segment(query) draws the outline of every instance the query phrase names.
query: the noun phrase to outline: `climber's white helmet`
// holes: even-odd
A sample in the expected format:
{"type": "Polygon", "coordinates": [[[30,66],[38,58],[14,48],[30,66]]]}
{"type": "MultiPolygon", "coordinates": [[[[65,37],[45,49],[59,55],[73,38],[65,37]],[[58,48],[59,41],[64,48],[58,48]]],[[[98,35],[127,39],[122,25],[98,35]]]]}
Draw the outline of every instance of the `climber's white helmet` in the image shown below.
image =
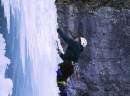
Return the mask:
{"type": "Polygon", "coordinates": [[[87,40],[85,38],[81,37],[80,36],[81,44],[83,47],[86,47],[87,43],[87,40]]]}

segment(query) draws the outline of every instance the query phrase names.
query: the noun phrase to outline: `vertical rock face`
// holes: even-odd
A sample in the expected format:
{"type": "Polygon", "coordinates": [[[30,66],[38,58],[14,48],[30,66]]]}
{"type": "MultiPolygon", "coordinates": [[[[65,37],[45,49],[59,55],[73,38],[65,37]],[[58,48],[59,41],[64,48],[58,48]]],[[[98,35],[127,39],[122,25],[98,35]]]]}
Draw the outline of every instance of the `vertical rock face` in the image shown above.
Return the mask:
{"type": "MultiPolygon", "coordinates": [[[[80,71],[79,69],[80,78],[80,82],[79,82],[75,79],[77,79],[73,74],[71,79],[72,80],[68,79],[68,94],[71,96],[130,96],[130,9],[129,11],[130,5],[130,1],[128,0],[56,0],[58,18],[57,20],[59,25],[63,30],[67,32],[67,34],[73,37],[77,37],[82,36],[86,38],[88,42],[87,46],[82,53],[80,58],[79,61],[80,71]]],[[[63,42],[63,46],[65,47],[66,46],[63,42]]]]}

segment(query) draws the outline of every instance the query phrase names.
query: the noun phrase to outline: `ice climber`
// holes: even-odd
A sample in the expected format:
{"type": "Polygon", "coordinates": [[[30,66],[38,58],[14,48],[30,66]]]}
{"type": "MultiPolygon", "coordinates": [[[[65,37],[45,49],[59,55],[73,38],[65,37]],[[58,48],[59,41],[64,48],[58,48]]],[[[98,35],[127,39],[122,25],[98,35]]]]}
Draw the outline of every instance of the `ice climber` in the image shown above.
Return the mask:
{"type": "Polygon", "coordinates": [[[59,64],[59,69],[57,71],[57,83],[60,91],[60,95],[63,96],[67,96],[67,91],[66,93],[65,85],[67,81],[67,78],[71,76],[73,74],[74,68],[74,64],[77,63],[78,60],[80,56],[80,54],[83,50],[83,46],[84,48],[87,44],[87,40],[85,38],[81,37],[74,39],[76,40],[71,39],[68,35],[59,28],[58,27],[57,31],[60,36],[68,45],[68,46],[64,54],[58,49],[58,53],[61,58],[62,58],[63,62],[59,64]]]}

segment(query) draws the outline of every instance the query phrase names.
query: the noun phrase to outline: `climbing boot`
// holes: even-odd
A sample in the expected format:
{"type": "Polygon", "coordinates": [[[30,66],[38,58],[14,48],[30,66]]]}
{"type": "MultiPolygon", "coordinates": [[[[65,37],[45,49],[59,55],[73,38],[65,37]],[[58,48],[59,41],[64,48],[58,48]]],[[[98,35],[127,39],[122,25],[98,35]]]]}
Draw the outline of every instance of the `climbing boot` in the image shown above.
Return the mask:
{"type": "Polygon", "coordinates": [[[66,87],[66,82],[64,81],[59,81],[61,82],[57,82],[58,87],[61,88],[65,89],[66,87]]]}

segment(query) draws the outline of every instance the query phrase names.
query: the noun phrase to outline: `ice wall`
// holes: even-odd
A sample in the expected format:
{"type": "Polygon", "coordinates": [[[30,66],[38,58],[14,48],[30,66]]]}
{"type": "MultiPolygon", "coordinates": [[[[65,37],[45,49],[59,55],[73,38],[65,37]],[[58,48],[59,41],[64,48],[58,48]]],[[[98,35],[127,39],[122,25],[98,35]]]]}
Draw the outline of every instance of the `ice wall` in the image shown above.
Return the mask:
{"type": "Polygon", "coordinates": [[[6,46],[4,38],[3,39],[2,34],[0,34],[0,96],[10,96],[12,94],[12,90],[13,84],[11,80],[12,79],[6,78],[5,77],[5,71],[7,68],[7,64],[10,64],[10,60],[6,57],[5,56],[5,46],[6,46]]]}
{"type": "Polygon", "coordinates": [[[6,0],[2,0],[2,4],[4,5],[5,17],[6,15],[7,21],[8,33],[10,33],[10,14],[12,14],[15,19],[18,23],[16,27],[17,30],[16,37],[19,41],[20,45],[19,55],[20,54],[18,58],[20,58],[22,62],[23,73],[26,75],[26,65],[27,65],[25,61],[27,56],[28,58],[29,56],[31,67],[31,84],[33,91],[33,96],[57,96],[59,91],[57,87],[56,80],[56,76],[57,64],[62,61],[61,60],[58,55],[57,52],[56,47],[57,49],[56,40],[57,40],[61,49],[60,42],[58,38],[58,35],[56,31],[57,27],[57,19],[56,8],[55,3],[54,5],[55,0],[6,0]]]}

